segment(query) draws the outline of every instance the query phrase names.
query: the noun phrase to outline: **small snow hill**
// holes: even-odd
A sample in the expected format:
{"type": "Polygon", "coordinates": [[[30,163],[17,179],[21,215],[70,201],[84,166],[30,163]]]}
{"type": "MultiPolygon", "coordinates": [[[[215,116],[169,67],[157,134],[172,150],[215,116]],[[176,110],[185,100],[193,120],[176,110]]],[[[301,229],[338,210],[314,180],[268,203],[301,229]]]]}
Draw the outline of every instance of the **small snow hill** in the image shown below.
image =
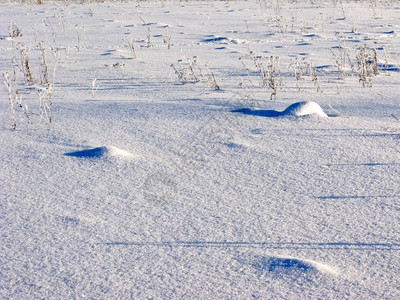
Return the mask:
{"type": "Polygon", "coordinates": [[[103,146],[95,148],[94,148],[78,151],[67,153],[64,155],[82,158],[114,158],[129,159],[133,157],[133,154],[127,151],[118,148],[114,146],[103,146]]]}
{"type": "Polygon", "coordinates": [[[301,102],[297,102],[288,106],[282,113],[281,111],[281,115],[287,115],[300,116],[313,115],[313,114],[324,117],[328,117],[326,113],[323,110],[320,105],[315,102],[311,101],[303,101],[301,102]]]}
{"type": "Polygon", "coordinates": [[[287,107],[284,111],[270,110],[255,110],[247,108],[233,110],[232,112],[235,112],[250,115],[269,117],[277,117],[294,116],[298,117],[305,116],[314,115],[322,117],[328,117],[328,115],[326,114],[318,103],[311,101],[303,101],[294,103],[287,107]]]}
{"type": "Polygon", "coordinates": [[[307,259],[303,259],[291,257],[273,257],[263,257],[254,263],[253,262],[253,267],[260,272],[265,272],[270,273],[275,276],[283,276],[294,277],[305,275],[307,274],[311,276],[316,274],[322,275],[322,274],[335,276],[338,275],[338,271],[333,267],[323,264],[319,262],[307,259]]]}

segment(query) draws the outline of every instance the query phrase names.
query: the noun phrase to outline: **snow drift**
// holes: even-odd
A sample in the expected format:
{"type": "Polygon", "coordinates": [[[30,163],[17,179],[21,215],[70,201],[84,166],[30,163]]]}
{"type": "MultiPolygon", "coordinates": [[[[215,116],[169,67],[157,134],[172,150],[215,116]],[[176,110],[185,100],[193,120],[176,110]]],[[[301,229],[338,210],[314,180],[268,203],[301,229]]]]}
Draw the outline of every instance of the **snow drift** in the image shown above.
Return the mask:
{"type": "Polygon", "coordinates": [[[337,271],[332,267],[312,260],[296,258],[292,257],[263,257],[252,265],[260,272],[267,272],[275,275],[284,276],[297,276],[303,274],[325,274],[336,275],[337,271]]]}
{"type": "Polygon", "coordinates": [[[129,159],[133,157],[133,154],[127,151],[118,148],[114,146],[103,146],[95,148],[94,148],[78,151],[66,153],[65,155],[70,156],[82,158],[116,158],[129,159]]]}
{"type": "Polygon", "coordinates": [[[293,116],[300,117],[305,116],[314,115],[322,117],[328,117],[328,115],[326,114],[318,103],[311,101],[300,101],[302,102],[297,102],[290,105],[283,111],[271,110],[255,110],[247,108],[233,110],[232,112],[243,113],[243,114],[260,116],[269,117],[278,117],[293,116]]]}
{"type": "Polygon", "coordinates": [[[317,115],[323,117],[327,117],[327,115],[323,110],[320,105],[315,102],[311,101],[303,101],[301,102],[297,102],[289,106],[282,112],[280,114],[284,116],[287,115],[300,116],[313,115],[317,115]]]}

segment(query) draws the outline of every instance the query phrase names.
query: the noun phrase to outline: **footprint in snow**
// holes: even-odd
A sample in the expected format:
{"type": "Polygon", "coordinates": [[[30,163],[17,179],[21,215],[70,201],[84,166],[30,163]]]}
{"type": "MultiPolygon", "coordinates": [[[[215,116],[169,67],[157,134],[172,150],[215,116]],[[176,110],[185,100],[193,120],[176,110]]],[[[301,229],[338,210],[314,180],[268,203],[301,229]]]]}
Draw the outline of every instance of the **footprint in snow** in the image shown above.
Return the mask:
{"type": "Polygon", "coordinates": [[[315,102],[311,101],[303,101],[301,102],[297,102],[287,107],[284,111],[268,110],[255,110],[248,108],[238,109],[231,111],[233,112],[240,113],[248,115],[262,116],[267,117],[275,117],[294,116],[301,117],[299,116],[316,115],[322,117],[329,117],[323,110],[320,105],[315,102]]]}

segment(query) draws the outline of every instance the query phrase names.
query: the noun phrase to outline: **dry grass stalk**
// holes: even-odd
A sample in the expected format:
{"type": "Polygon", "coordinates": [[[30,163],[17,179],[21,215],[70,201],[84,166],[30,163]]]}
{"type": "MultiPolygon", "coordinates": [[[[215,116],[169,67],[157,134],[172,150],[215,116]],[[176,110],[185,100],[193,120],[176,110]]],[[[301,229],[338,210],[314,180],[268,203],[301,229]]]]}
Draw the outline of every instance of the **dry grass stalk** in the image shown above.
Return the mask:
{"type": "Polygon", "coordinates": [[[29,52],[27,49],[23,49],[20,53],[21,53],[21,58],[22,68],[24,75],[24,76],[29,85],[33,85],[34,84],[34,80],[29,63],[29,52]]]}
{"type": "Polygon", "coordinates": [[[12,38],[22,37],[22,30],[19,28],[18,27],[15,23],[11,23],[10,27],[9,28],[9,36],[12,38]]]}

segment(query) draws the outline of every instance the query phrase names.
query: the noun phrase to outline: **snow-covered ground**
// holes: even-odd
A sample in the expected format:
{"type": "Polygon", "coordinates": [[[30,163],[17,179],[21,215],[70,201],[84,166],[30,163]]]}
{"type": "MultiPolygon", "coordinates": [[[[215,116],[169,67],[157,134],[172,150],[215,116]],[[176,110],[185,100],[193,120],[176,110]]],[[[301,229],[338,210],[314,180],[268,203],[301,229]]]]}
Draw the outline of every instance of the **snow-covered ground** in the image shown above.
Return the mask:
{"type": "Polygon", "coordinates": [[[2,73],[8,72],[13,98],[17,89],[21,102],[15,102],[15,131],[6,84],[0,91],[1,230],[0,253],[0,299],[400,299],[400,3],[396,1],[252,1],[133,1],[84,4],[59,2],[41,5],[0,3],[0,68],[2,73]],[[27,56],[32,84],[24,60],[27,56]],[[294,106],[289,105],[302,101],[313,101],[294,106]]]}

